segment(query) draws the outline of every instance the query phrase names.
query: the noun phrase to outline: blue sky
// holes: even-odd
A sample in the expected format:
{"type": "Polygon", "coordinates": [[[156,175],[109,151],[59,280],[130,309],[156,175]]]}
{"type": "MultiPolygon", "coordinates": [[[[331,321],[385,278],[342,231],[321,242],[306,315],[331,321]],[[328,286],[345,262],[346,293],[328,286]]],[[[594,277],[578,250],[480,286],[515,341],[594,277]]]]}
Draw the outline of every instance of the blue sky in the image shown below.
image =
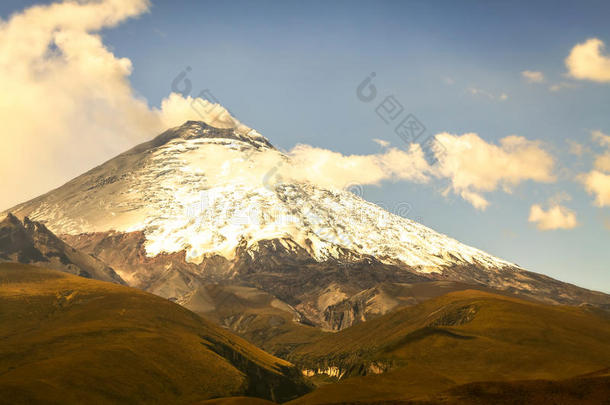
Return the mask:
{"type": "MultiPolygon", "coordinates": [[[[423,185],[406,182],[390,182],[365,187],[364,198],[390,207],[405,201],[413,207],[407,216],[450,236],[535,271],[587,287],[610,292],[610,231],[604,221],[610,221],[610,207],[594,207],[593,199],[573,177],[575,173],[591,171],[593,157],[590,153],[579,157],[568,153],[568,139],[586,146],[596,153],[601,148],[590,140],[592,129],[610,133],[610,84],[567,78],[564,61],[574,46],[590,38],[598,38],[610,46],[610,2],[466,2],[392,1],[367,2],[345,1],[322,2],[270,1],[154,1],[150,12],[103,32],[104,43],[119,57],[127,57],[133,62],[132,87],[154,107],[171,92],[172,80],[189,65],[194,94],[208,88],[238,119],[262,133],[280,148],[290,149],[299,142],[347,154],[375,154],[381,149],[372,138],[383,139],[403,148],[402,142],[374,112],[375,105],[362,103],[356,96],[356,87],[371,71],[376,73],[375,83],[381,95],[393,95],[426,126],[428,134],[474,132],[490,144],[513,134],[540,141],[556,159],[557,181],[551,184],[522,182],[509,194],[499,190],[484,194],[490,203],[486,210],[478,210],[457,196],[441,196],[442,181],[423,185]],[[543,204],[557,193],[568,193],[573,199],[562,203],[576,213],[580,226],[570,230],[539,231],[528,219],[531,204],[543,204]],[[544,83],[529,83],[520,75],[523,70],[543,72],[544,83]],[[549,87],[564,82],[569,86],[553,92],[549,87]]],[[[2,19],[34,2],[5,0],[0,5],[2,19]]]]}

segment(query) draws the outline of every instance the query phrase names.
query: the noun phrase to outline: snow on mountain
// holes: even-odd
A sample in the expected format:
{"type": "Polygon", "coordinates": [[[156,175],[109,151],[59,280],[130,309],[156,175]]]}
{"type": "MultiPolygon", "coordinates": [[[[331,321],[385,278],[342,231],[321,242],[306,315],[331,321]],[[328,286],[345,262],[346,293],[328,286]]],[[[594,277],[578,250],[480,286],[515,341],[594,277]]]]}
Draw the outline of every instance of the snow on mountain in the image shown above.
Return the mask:
{"type": "Polygon", "coordinates": [[[254,130],[248,132],[214,128],[202,122],[189,121],[182,126],[168,130],[151,141],[140,145],[95,168],[52,192],[11,209],[15,213],[44,223],[56,234],[77,234],[89,232],[119,231],[124,232],[142,231],[146,237],[145,250],[148,256],[185,251],[187,262],[200,263],[207,257],[219,255],[232,260],[238,247],[244,240],[248,247],[258,241],[271,239],[292,240],[318,261],[344,258],[346,249],[357,254],[373,256],[384,263],[403,264],[425,273],[442,272],[443,268],[454,265],[475,265],[492,270],[518,267],[511,263],[464,244],[408,219],[392,214],[346,190],[324,188],[309,182],[282,181],[283,168],[290,166],[290,158],[274,148],[268,140],[254,130]]]}
{"type": "Polygon", "coordinates": [[[337,183],[336,178],[317,178],[326,175],[315,158],[302,161],[292,153],[282,153],[255,130],[214,128],[201,122],[189,121],[129,150],[46,194],[10,209],[16,216],[41,222],[74,248],[98,258],[111,267],[128,284],[174,301],[216,319],[222,324],[242,333],[282,333],[282,324],[293,320],[326,329],[341,329],[390,309],[389,302],[406,305],[413,300],[400,292],[410,285],[438,280],[494,289],[510,294],[556,304],[610,306],[610,296],[581,288],[523,269],[400,216],[394,215],[348,191],[328,186],[337,183]],[[257,294],[235,294],[231,288],[246,288],[257,294]]]}

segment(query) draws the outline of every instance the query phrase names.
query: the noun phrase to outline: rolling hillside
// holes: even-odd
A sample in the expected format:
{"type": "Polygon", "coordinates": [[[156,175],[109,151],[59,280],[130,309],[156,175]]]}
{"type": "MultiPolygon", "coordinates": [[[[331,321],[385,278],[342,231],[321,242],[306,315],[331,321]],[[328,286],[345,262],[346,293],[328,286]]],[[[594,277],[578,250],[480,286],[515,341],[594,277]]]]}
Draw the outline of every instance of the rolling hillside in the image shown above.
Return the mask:
{"type": "MultiPolygon", "coordinates": [[[[325,336],[310,344],[299,347],[288,358],[322,383],[318,390],[299,399],[294,403],[331,403],[335,401],[394,400],[422,400],[468,383],[494,381],[486,386],[500,386],[501,382],[529,380],[521,389],[527,392],[532,380],[563,380],[605,369],[610,366],[610,322],[597,308],[552,306],[481,291],[466,290],[451,293],[426,301],[415,306],[401,309],[334,334],[325,336]],[[336,379],[341,377],[338,383],[322,385],[336,379]]],[[[520,389],[517,385],[507,385],[504,390],[520,389]]],[[[531,390],[545,390],[534,384],[531,390]]]]}
{"type": "Polygon", "coordinates": [[[182,307],[165,299],[131,288],[21,264],[3,263],[0,269],[0,403],[12,404],[27,403],[191,403],[213,398],[235,396],[252,396],[282,401],[307,392],[308,388],[295,368],[289,363],[274,357],[210,323],[182,307]]]}

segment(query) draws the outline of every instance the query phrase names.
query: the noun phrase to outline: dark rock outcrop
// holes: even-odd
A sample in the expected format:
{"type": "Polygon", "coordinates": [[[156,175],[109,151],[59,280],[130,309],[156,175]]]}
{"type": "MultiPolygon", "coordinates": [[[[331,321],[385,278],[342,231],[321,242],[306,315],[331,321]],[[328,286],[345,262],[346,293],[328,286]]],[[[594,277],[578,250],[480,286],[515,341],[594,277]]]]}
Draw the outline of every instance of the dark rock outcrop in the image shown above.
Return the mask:
{"type": "Polygon", "coordinates": [[[121,277],[110,267],[97,258],[73,248],[56,236],[41,223],[29,220],[26,216],[23,221],[9,213],[0,223],[0,261],[39,265],[52,269],[62,271],[84,277],[121,284],[125,284],[121,277]]]}

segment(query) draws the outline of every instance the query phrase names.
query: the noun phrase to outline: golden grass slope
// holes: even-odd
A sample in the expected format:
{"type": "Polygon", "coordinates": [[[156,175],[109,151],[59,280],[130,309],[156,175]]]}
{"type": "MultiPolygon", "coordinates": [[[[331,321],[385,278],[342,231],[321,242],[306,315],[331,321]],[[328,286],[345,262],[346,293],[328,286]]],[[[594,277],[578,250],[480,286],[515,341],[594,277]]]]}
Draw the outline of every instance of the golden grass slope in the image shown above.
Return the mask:
{"type": "Polygon", "coordinates": [[[14,404],[23,403],[190,403],[213,398],[245,395],[277,400],[289,399],[308,391],[297,372],[288,362],[278,359],[172,302],[135,289],[21,264],[3,263],[0,267],[0,403],[14,404]]]}
{"type": "Polygon", "coordinates": [[[404,308],[300,347],[290,356],[290,360],[302,368],[315,370],[336,367],[346,374],[339,383],[325,385],[293,402],[298,404],[393,400],[421,400],[458,386],[479,381],[561,380],[610,367],[610,321],[595,310],[579,307],[552,306],[480,291],[467,290],[452,293],[426,301],[413,307],[404,308]],[[384,370],[383,374],[373,375],[384,370]]]}

